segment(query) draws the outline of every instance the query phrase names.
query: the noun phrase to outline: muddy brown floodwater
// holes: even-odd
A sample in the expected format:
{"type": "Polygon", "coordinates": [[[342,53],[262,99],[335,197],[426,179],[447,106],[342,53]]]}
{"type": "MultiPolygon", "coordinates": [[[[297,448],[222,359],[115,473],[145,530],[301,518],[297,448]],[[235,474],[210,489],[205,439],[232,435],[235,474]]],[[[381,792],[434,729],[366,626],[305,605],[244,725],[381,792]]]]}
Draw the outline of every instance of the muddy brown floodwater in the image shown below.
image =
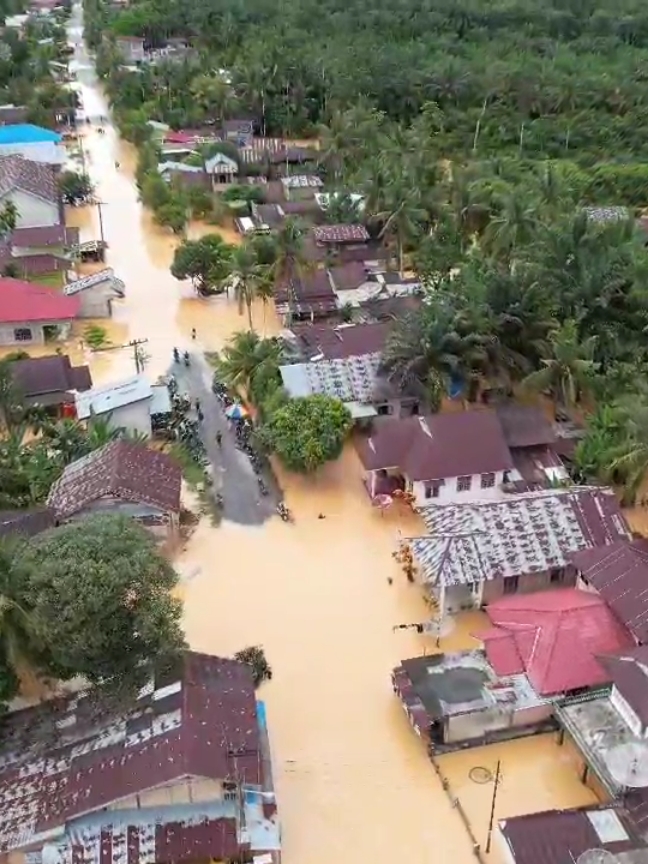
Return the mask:
{"type": "MultiPolygon", "coordinates": [[[[297,523],[293,527],[274,519],[259,529],[201,523],[179,558],[187,638],[195,650],[228,654],[249,644],[263,644],[275,675],[260,693],[267,703],[286,864],[373,862],[394,855],[409,862],[468,862],[474,860],[468,838],[390,687],[390,670],[400,659],[434,649],[432,642],[410,631],[391,632],[395,623],[424,621],[428,616],[418,588],[407,583],[391,556],[400,534],[420,531],[415,515],[395,509],[382,517],[370,507],[361,486],[359,466],[352,448],[313,480],[278,474],[297,523]]],[[[201,300],[168,273],[176,240],[155,226],[139,204],[133,178],[134,154],[110,126],[102,136],[91,129],[85,133],[86,164],[100,195],[109,262],[126,285],[126,300],[117,304],[108,334],[117,343],[136,337],[146,339],[152,376],[166,371],[173,346],[188,347],[192,326],[198,330],[199,348],[217,348],[247,322],[226,298],[201,300]]],[[[84,51],[77,43],[75,60],[88,115],[109,113],[84,51]]],[[[569,806],[576,785],[569,770],[558,765],[558,774],[540,770],[532,778],[546,790],[543,807],[564,780],[559,806],[569,806]]],[[[132,373],[132,363],[128,351],[88,356],[96,380],[132,373]]],[[[453,650],[475,644],[469,634],[482,623],[478,614],[466,618],[443,638],[441,648],[453,650]]],[[[77,211],[70,215],[86,240],[98,236],[96,211],[77,211]]],[[[461,754],[449,767],[464,784],[468,768],[493,757],[461,754]]],[[[490,804],[482,789],[469,792],[481,832],[490,804]]],[[[525,742],[522,754],[509,756],[519,771],[533,758],[534,742],[525,742]]],[[[80,12],[75,9],[70,32],[72,42],[80,41],[80,12]]],[[[277,319],[269,313],[264,325],[267,333],[278,331],[277,319]]],[[[254,322],[263,329],[263,310],[257,307],[254,322]]],[[[200,236],[206,226],[191,226],[191,236],[200,236]]],[[[536,810],[528,790],[523,807],[536,810]]],[[[77,343],[71,349],[83,355],[77,343]]]]}

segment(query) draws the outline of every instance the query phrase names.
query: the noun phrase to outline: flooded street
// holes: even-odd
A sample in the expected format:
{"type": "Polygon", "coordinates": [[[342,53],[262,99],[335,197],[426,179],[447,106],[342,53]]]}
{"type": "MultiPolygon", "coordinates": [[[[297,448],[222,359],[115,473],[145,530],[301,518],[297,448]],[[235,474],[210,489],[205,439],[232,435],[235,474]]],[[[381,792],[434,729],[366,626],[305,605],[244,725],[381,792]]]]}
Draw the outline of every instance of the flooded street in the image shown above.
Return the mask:
{"type": "MultiPolygon", "coordinates": [[[[361,486],[359,465],[352,449],[313,480],[278,474],[297,525],[291,526],[274,519],[259,528],[242,528],[226,522],[216,529],[204,519],[179,559],[187,636],[193,649],[224,655],[251,644],[263,645],[275,677],[264,686],[287,864],[340,864],[377,861],[389,853],[413,862],[451,861],[460,864],[474,860],[470,842],[389,685],[391,669],[403,658],[434,650],[434,642],[409,631],[391,632],[395,624],[425,620],[428,616],[418,588],[408,583],[391,556],[400,532],[420,531],[414,515],[396,508],[383,517],[371,508],[361,486]]],[[[167,370],[173,346],[188,347],[191,328],[197,327],[199,347],[213,350],[246,322],[232,301],[195,299],[190,286],[178,283],[168,272],[177,240],[154,225],[139,203],[133,179],[134,153],[110,127],[103,136],[89,129],[84,136],[87,164],[101,200],[109,264],[126,284],[126,300],[115,305],[115,319],[106,327],[114,343],[145,337],[152,377],[167,370]]],[[[570,767],[559,763],[549,770],[547,755],[521,800],[509,791],[514,776],[529,770],[536,753],[548,752],[545,742],[533,740],[512,745],[504,769],[506,779],[498,815],[508,815],[503,805],[530,810],[590,801],[570,767]]],[[[83,88],[84,111],[91,116],[108,114],[105,100],[95,82],[83,49],[78,44],[75,62],[83,88]]],[[[90,357],[95,381],[132,373],[132,360],[127,350],[90,357]]],[[[479,750],[447,757],[446,768],[458,785],[469,786],[468,769],[488,758],[493,764],[504,744],[485,757],[479,750]]],[[[480,619],[475,614],[442,639],[442,650],[475,647],[470,635],[480,619]]],[[[465,789],[482,835],[491,800],[484,787],[465,789]]],[[[98,238],[97,212],[75,211],[70,222],[82,228],[82,239],[98,238]]],[[[79,43],[82,27],[77,9],[70,34],[79,43]]],[[[268,310],[266,332],[275,332],[279,325],[268,310]]],[[[257,308],[254,319],[262,330],[263,310],[257,308]]],[[[194,225],[194,236],[205,229],[194,225]]]]}

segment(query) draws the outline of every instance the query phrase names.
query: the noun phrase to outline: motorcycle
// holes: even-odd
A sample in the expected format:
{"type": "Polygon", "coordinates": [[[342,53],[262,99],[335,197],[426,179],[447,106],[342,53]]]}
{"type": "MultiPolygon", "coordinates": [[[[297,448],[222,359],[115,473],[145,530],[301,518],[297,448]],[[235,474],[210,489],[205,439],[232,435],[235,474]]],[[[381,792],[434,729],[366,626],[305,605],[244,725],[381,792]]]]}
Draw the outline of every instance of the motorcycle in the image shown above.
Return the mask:
{"type": "Polygon", "coordinates": [[[184,365],[187,367],[191,366],[190,365],[190,357],[188,352],[184,352],[184,365]]]}
{"type": "Polygon", "coordinates": [[[278,514],[283,521],[287,523],[294,523],[294,518],[290,510],[282,503],[278,504],[276,509],[278,514]]]}
{"type": "Polygon", "coordinates": [[[269,491],[263,480],[259,476],[258,481],[258,487],[260,492],[262,496],[266,497],[269,493],[269,491]]]}
{"type": "Polygon", "coordinates": [[[180,359],[180,355],[178,349],[174,347],[173,352],[173,358],[175,363],[178,363],[180,359]]]}

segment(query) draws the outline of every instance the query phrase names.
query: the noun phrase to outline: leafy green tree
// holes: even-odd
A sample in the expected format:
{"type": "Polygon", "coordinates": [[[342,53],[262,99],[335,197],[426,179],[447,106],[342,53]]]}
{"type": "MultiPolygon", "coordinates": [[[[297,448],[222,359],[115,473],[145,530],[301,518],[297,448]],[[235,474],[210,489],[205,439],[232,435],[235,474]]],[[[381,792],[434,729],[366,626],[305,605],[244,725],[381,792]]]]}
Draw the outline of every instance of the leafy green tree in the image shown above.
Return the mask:
{"type": "Polygon", "coordinates": [[[272,670],[265,656],[265,652],[261,646],[249,646],[239,651],[234,655],[234,659],[249,666],[252,672],[255,688],[257,688],[265,681],[271,680],[273,676],[272,670]]]}
{"type": "Polygon", "coordinates": [[[170,228],[174,234],[179,235],[183,234],[186,228],[188,217],[187,208],[185,202],[181,200],[171,200],[163,204],[154,211],[155,221],[161,226],[170,228]]]}
{"type": "Polygon", "coordinates": [[[58,178],[59,188],[65,204],[77,205],[86,202],[93,195],[94,187],[88,174],[71,171],[62,171],[58,178]]]}
{"type": "Polygon", "coordinates": [[[27,575],[23,591],[24,597],[46,641],[40,657],[40,669],[61,678],[82,675],[92,682],[110,681],[133,690],[141,687],[155,668],[170,661],[185,647],[181,627],[181,604],[171,594],[178,581],[177,573],[156,549],[155,542],[147,532],[127,516],[96,516],[40,534],[22,548],[19,560],[27,575]]]}
{"type": "Polygon", "coordinates": [[[351,414],[340,400],[324,395],[319,394],[291,400],[271,414],[259,431],[260,438],[268,448],[274,452],[288,469],[301,473],[312,473],[341,454],[344,443],[352,425],[351,414]]]}
{"type": "Polygon", "coordinates": [[[17,552],[18,543],[6,537],[0,544],[0,705],[18,693],[20,674],[30,668],[35,660],[35,650],[41,643],[37,622],[32,610],[24,604],[22,597],[23,580],[25,576],[25,571],[17,552]]]}
{"type": "Polygon", "coordinates": [[[221,293],[225,290],[225,282],[231,272],[233,247],[225,243],[220,234],[209,234],[195,241],[186,240],[175,250],[174,257],[171,267],[171,272],[175,279],[185,279],[190,278],[195,289],[202,296],[221,293]]]}

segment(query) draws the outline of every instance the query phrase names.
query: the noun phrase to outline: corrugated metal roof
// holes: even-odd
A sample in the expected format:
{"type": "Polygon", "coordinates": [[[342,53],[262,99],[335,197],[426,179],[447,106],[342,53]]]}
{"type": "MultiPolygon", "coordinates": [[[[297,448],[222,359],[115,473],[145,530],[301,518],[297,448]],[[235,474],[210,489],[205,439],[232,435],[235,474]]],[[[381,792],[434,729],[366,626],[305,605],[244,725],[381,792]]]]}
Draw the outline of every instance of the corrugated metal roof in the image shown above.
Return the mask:
{"type": "Polygon", "coordinates": [[[75,399],[78,419],[87,419],[93,414],[100,415],[148,399],[152,398],[152,389],[150,384],[143,375],[137,375],[125,381],[93,388],[82,393],[78,393],[75,399]]]}
{"type": "Polygon", "coordinates": [[[61,142],[62,138],[59,134],[50,130],[31,124],[13,124],[0,127],[0,145],[7,144],[38,143],[50,142],[55,143],[61,142]]]}

